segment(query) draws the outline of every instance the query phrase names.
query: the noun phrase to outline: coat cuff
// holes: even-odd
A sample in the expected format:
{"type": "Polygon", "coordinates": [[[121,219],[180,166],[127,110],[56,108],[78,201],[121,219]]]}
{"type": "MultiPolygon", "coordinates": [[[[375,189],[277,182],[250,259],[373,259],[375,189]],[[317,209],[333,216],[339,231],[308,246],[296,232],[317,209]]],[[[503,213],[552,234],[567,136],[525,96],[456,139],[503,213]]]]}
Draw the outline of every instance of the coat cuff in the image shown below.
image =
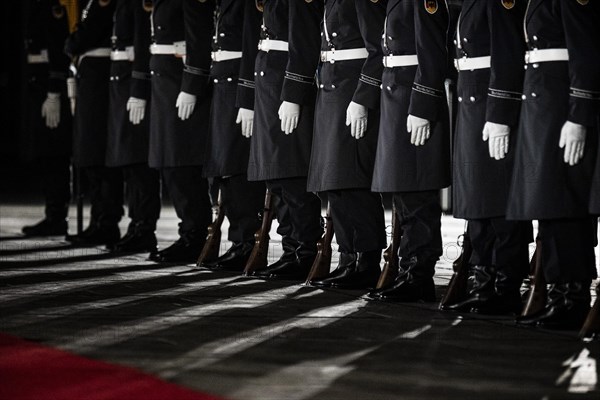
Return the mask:
{"type": "Polygon", "coordinates": [[[585,126],[593,126],[597,124],[598,110],[600,107],[600,92],[587,90],[571,87],[569,95],[569,115],[568,120],[585,126]]]}
{"type": "Polygon", "coordinates": [[[316,87],[314,77],[302,75],[286,71],[285,74],[280,100],[303,105],[313,105],[316,95],[316,87]]]}
{"type": "Polygon", "coordinates": [[[131,76],[132,78],[130,90],[130,96],[135,98],[144,99],[148,100],[150,98],[151,88],[151,75],[148,73],[137,71],[132,71],[131,76]]]}
{"type": "Polygon", "coordinates": [[[486,121],[514,127],[518,124],[520,111],[522,103],[522,93],[492,88],[489,88],[486,106],[486,121]]]}
{"type": "Polygon", "coordinates": [[[254,110],[255,86],[255,82],[253,80],[249,80],[241,78],[239,78],[238,83],[236,102],[236,107],[254,110]]]}
{"type": "Polygon", "coordinates": [[[49,74],[48,88],[48,92],[59,93],[66,91],[66,84],[67,74],[63,72],[55,71],[50,71],[49,74]]]}
{"type": "Polygon", "coordinates": [[[381,80],[361,74],[359,81],[352,100],[357,103],[374,110],[379,109],[380,105],[381,91],[381,80]]]}
{"type": "Polygon", "coordinates": [[[431,122],[437,121],[439,118],[439,110],[441,102],[445,101],[445,94],[443,90],[429,87],[415,82],[412,87],[411,100],[409,108],[409,114],[425,119],[431,122]]]}
{"type": "Polygon", "coordinates": [[[210,77],[210,73],[209,71],[187,65],[185,65],[182,80],[181,91],[198,96],[202,96],[206,93],[209,82],[210,77]]]}

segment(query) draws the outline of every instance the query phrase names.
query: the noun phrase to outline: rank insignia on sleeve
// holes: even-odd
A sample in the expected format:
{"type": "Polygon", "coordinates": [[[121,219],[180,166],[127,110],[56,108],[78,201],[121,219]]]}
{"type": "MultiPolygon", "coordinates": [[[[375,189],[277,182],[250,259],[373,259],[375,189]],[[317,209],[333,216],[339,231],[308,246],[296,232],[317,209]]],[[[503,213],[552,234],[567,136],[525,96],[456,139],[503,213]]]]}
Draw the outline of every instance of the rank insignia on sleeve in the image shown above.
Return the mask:
{"type": "Polygon", "coordinates": [[[57,19],[62,19],[65,14],[65,12],[64,8],[60,5],[54,5],[52,8],[52,15],[57,19]]]}
{"type": "Polygon", "coordinates": [[[109,5],[110,4],[112,0],[98,0],[98,2],[101,7],[105,7],[109,5]]]}
{"type": "Polygon", "coordinates": [[[504,8],[508,10],[512,9],[515,5],[515,1],[517,0],[501,0],[501,2],[504,8]]]}
{"type": "Polygon", "coordinates": [[[153,10],[153,4],[151,0],[142,0],[142,5],[143,9],[147,12],[152,12],[153,10]]]}
{"type": "Polygon", "coordinates": [[[438,8],[438,4],[437,0],[424,0],[424,2],[425,10],[430,14],[434,14],[437,12],[438,8]]]}
{"type": "Polygon", "coordinates": [[[589,0],[577,0],[577,2],[581,5],[587,5],[589,2],[589,0]]]}

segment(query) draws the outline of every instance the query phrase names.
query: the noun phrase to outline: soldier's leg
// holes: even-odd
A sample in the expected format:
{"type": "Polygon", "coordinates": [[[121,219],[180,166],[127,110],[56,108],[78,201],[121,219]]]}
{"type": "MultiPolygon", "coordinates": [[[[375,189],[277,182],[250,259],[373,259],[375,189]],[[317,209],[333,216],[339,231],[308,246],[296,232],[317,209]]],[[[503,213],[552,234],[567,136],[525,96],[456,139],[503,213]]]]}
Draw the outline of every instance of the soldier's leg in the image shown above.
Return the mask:
{"type": "Polygon", "coordinates": [[[115,250],[125,252],[150,252],[156,250],[156,235],[155,237],[156,224],[160,214],[160,187],[159,174],[157,170],[150,168],[145,164],[135,164],[123,167],[123,172],[126,183],[128,207],[129,207],[129,215],[131,219],[128,230],[127,235],[115,245],[115,250]]]}
{"type": "Polygon", "coordinates": [[[314,286],[323,287],[333,287],[353,289],[375,287],[380,274],[380,268],[381,250],[386,244],[384,212],[380,195],[369,190],[339,190],[327,192],[333,226],[340,254],[340,261],[337,268],[324,278],[311,281],[314,286]]]}
{"type": "Polygon", "coordinates": [[[394,199],[399,220],[403,234],[400,243],[399,257],[400,273],[398,277],[391,286],[372,293],[372,297],[386,300],[412,302],[417,301],[435,301],[435,289],[433,278],[436,263],[442,253],[441,224],[441,208],[439,202],[439,190],[430,191],[394,193],[394,199]]]}
{"type": "Polygon", "coordinates": [[[202,175],[202,168],[198,166],[163,168],[161,172],[163,181],[167,187],[169,194],[177,215],[180,219],[179,228],[179,238],[173,245],[150,256],[151,260],[161,262],[195,262],[200,253],[205,240],[207,228],[211,221],[211,205],[208,193],[208,182],[202,175]]]}

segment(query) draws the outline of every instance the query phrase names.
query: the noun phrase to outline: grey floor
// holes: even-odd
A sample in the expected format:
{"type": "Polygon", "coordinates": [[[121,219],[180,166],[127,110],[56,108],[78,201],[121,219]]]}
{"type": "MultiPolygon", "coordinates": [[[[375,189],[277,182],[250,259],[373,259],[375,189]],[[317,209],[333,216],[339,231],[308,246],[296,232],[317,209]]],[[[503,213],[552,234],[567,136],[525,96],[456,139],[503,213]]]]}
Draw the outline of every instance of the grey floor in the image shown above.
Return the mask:
{"type": "MultiPolygon", "coordinates": [[[[333,399],[600,399],[597,363],[600,356],[600,342],[578,342],[575,332],[552,332],[516,327],[511,318],[494,318],[439,312],[436,304],[388,304],[363,300],[364,291],[322,290],[284,282],[266,282],[225,273],[215,273],[189,265],[165,266],[146,261],[144,255],[115,258],[101,248],[72,249],[60,238],[25,240],[19,236],[20,226],[37,221],[43,209],[34,205],[1,205],[0,210],[0,331],[94,358],[131,366],[187,387],[236,399],[278,400],[333,399]]],[[[460,252],[455,240],[463,229],[463,221],[443,217],[444,255],[437,266],[437,295],[442,296],[451,274],[451,263],[460,252]]],[[[177,220],[171,207],[163,210],[158,232],[162,246],[176,238],[177,220]]],[[[273,231],[270,258],[276,260],[282,250],[273,231]]]]}

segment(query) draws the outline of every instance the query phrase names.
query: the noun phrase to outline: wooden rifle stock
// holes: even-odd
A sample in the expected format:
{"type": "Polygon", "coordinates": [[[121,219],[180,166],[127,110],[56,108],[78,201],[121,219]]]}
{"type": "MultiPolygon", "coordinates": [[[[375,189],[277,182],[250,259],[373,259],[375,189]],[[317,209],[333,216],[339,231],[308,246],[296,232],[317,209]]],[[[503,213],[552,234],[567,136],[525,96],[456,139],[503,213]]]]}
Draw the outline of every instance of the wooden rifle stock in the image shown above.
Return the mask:
{"type": "Polygon", "coordinates": [[[380,289],[391,285],[399,273],[399,259],[398,255],[401,237],[402,237],[402,232],[396,211],[395,205],[392,206],[392,238],[391,242],[384,252],[383,254],[384,262],[384,266],[376,286],[376,289],[380,289]]]}
{"type": "Polygon", "coordinates": [[[317,248],[318,250],[317,255],[306,280],[305,284],[309,284],[311,280],[321,278],[327,275],[330,271],[332,255],[332,249],[331,245],[334,233],[334,227],[333,227],[330,209],[330,204],[328,203],[325,219],[325,231],[321,239],[317,243],[317,248]]]}
{"type": "Polygon", "coordinates": [[[269,234],[271,227],[273,217],[273,213],[271,209],[272,199],[272,192],[267,188],[261,226],[260,230],[255,233],[255,243],[252,252],[244,269],[243,274],[247,276],[251,274],[254,270],[265,268],[268,264],[267,260],[269,241],[269,234]]]}
{"type": "Polygon", "coordinates": [[[214,221],[207,227],[207,235],[205,243],[199,256],[197,262],[197,266],[201,266],[202,262],[207,262],[214,261],[219,255],[221,239],[221,227],[225,218],[222,202],[222,193],[220,188],[219,190],[217,204],[213,209],[215,216],[214,221]]]}
{"type": "Polygon", "coordinates": [[[463,235],[462,251],[460,255],[453,263],[453,274],[448,285],[448,288],[440,304],[440,308],[443,309],[453,304],[456,304],[463,300],[467,297],[468,293],[469,265],[469,259],[471,258],[472,250],[470,239],[466,231],[463,235]]]}
{"type": "Polygon", "coordinates": [[[596,298],[593,306],[589,313],[580,331],[579,336],[582,339],[587,338],[591,338],[594,336],[600,335],[600,281],[596,287],[596,298]]]}
{"type": "Polygon", "coordinates": [[[532,258],[531,263],[534,267],[534,272],[533,281],[530,286],[528,298],[524,309],[521,315],[523,317],[531,316],[543,310],[546,304],[546,297],[547,291],[543,268],[542,266],[541,247],[541,242],[538,238],[536,241],[536,249],[532,258]]]}

